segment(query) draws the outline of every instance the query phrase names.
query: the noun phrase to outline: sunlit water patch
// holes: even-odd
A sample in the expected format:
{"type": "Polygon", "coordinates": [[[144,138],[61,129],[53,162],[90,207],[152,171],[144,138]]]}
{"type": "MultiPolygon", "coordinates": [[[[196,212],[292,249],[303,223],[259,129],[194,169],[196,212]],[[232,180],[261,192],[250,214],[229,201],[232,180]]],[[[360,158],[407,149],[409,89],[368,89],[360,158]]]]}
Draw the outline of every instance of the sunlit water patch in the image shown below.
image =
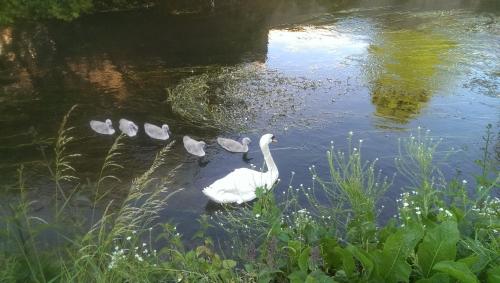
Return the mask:
{"type": "MultiPolygon", "coordinates": [[[[363,140],[363,156],[368,159],[379,158],[378,166],[390,177],[395,171],[397,138],[407,135],[419,126],[430,129],[435,138],[445,138],[437,157],[445,158],[452,148],[462,150],[444,162],[444,174],[453,175],[459,169],[468,172],[476,170],[470,161],[477,158],[484,127],[489,123],[497,124],[500,112],[498,100],[500,39],[497,16],[463,10],[420,12],[396,11],[392,9],[357,10],[301,16],[301,22],[291,21],[272,26],[241,19],[209,19],[186,22],[157,18],[138,23],[125,15],[90,18],[74,24],[23,31],[20,27],[1,28],[0,34],[0,102],[0,171],[3,177],[0,184],[10,196],[15,197],[15,171],[23,163],[30,171],[31,185],[41,214],[49,208],[53,187],[40,150],[45,149],[49,159],[53,155],[47,146],[55,135],[63,115],[73,104],[79,104],[70,120],[76,139],[70,149],[83,155],[74,162],[82,181],[81,199],[92,199],[91,187],[113,138],[95,135],[88,126],[88,120],[110,118],[116,123],[124,116],[141,125],[145,122],[169,124],[175,143],[158,175],[159,179],[174,190],[184,188],[165,208],[161,220],[174,219],[187,231],[193,230],[193,221],[199,214],[220,208],[209,202],[201,192],[202,188],[237,168],[261,167],[264,163],[257,143],[262,133],[273,132],[280,141],[270,149],[282,175],[276,193],[280,196],[294,172],[292,186],[310,185],[312,180],[308,167],[315,163],[319,175],[327,175],[325,154],[332,140],[339,149],[345,149],[348,132],[354,131],[354,141],[363,140]],[[247,158],[224,151],[215,142],[217,136],[237,138],[248,136],[253,140],[247,158]],[[207,141],[206,157],[199,159],[187,154],[182,145],[183,134],[207,141]],[[172,180],[166,177],[171,169],[179,166],[172,180]],[[139,39],[124,41],[124,34],[139,39]]],[[[121,180],[107,196],[108,200],[120,201],[131,180],[148,167],[157,152],[166,143],[151,140],[141,131],[136,138],[126,140],[119,162],[124,165],[123,171],[115,173],[121,180]]],[[[386,198],[392,199],[406,180],[398,179],[386,198]]],[[[390,206],[386,207],[383,215],[390,215],[390,206]]]]}

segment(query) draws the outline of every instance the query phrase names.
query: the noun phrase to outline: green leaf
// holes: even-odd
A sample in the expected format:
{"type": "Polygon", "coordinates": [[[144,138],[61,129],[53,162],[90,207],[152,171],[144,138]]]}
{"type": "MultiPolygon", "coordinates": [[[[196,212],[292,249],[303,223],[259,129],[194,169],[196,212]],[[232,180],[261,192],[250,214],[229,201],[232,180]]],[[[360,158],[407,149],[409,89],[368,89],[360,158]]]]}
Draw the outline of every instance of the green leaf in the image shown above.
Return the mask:
{"type": "Polygon", "coordinates": [[[308,271],[309,263],[310,252],[311,248],[309,247],[308,247],[303,250],[298,259],[298,263],[300,270],[306,272],[308,271]]]}
{"type": "Polygon", "coordinates": [[[339,257],[335,254],[334,250],[338,245],[338,243],[336,239],[332,238],[323,238],[320,245],[321,249],[321,253],[322,257],[326,264],[328,268],[339,268],[342,262],[341,261],[339,257]]]}
{"type": "Polygon", "coordinates": [[[286,243],[287,242],[291,239],[290,238],[288,234],[289,233],[281,232],[278,235],[278,239],[281,240],[281,241],[286,243]]]}
{"type": "Polygon", "coordinates": [[[432,274],[432,267],[438,262],[446,260],[454,260],[456,255],[456,245],[459,239],[459,233],[456,222],[452,221],[446,221],[428,230],[423,239],[422,243],[419,245],[417,253],[418,258],[418,262],[423,272],[424,277],[430,277],[432,274]]]}
{"type": "Polygon", "coordinates": [[[316,270],[308,275],[305,281],[307,283],[331,283],[335,282],[333,279],[323,272],[319,270],[316,270]]]}
{"type": "Polygon", "coordinates": [[[479,282],[477,278],[470,270],[465,263],[458,262],[452,261],[440,261],[434,265],[433,269],[447,274],[457,279],[461,282],[466,283],[475,283],[479,282]]]}
{"type": "Polygon", "coordinates": [[[290,279],[290,283],[301,283],[305,282],[306,278],[307,278],[307,274],[306,272],[301,270],[297,270],[290,274],[288,277],[290,279]]]}
{"type": "Polygon", "coordinates": [[[342,261],[342,265],[343,269],[348,277],[350,277],[354,276],[355,268],[355,263],[353,257],[349,252],[344,249],[340,247],[335,247],[334,250],[335,255],[337,255],[342,261]]]}
{"type": "Polygon", "coordinates": [[[411,271],[411,266],[408,264],[407,259],[423,236],[424,232],[420,225],[411,225],[400,229],[396,232],[388,237],[384,245],[383,251],[381,253],[377,253],[375,257],[378,267],[379,276],[387,282],[408,282],[411,271]]]}
{"type": "Polygon", "coordinates": [[[487,271],[487,282],[489,283],[493,283],[500,282],[500,265],[498,265],[492,268],[487,271]]]}
{"type": "Polygon", "coordinates": [[[222,263],[223,268],[227,269],[231,269],[235,267],[237,263],[235,262],[237,261],[231,260],[223,260],[222,263]]]}
{"type": "Polygon", "coordinates": [[[352,256],[353,256],[360,262],[363,267],[363,272],[366,279],[370,278],[372,274],[372,272],[374,268],[374,263],[369,254],[367,253],[363,250],[357,247],[352,245],[347,245],[346,250],[350,252],[352,256]]]}
{"type": "Polygon", "coordinates": [[[424,278],[417,281],[415,282],[418,283],[448,283],[449,281],[449,277],[447,274],[438,272],[436,273],[435,273],[429,278],[424,278]]]}
{"type": "Polygon", "coordinates": [[[483,254],[478,255],[474,254],[456,261],[466,264],[473,273],[478,274],[482,272],[488,265],[490,261],[488,257],[483,254]]]}

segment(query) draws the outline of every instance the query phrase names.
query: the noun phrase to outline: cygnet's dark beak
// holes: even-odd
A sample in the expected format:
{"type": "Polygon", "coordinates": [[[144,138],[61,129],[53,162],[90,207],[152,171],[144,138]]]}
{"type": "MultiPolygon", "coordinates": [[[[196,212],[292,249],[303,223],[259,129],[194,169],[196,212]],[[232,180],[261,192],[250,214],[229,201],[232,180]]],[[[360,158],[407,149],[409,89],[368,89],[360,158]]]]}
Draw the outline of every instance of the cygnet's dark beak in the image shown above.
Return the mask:
{"type": "Polygon", "coordinates": [[[277,143],[278,141],[275,137],[274,135],[271,139],[271,140],[273,143],[277,143]]]}

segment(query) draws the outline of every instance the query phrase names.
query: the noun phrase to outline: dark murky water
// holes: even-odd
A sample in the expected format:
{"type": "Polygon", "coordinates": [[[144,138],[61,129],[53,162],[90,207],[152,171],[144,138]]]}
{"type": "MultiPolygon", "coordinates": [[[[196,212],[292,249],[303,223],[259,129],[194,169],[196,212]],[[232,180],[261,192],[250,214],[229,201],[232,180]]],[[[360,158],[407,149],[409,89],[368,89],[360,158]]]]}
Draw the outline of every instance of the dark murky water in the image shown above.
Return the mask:
{"type": "MultiPolygon", "coordinates": [[[[0,184],[4,193],[15,183],[15,169],[23,163],[30,168],[30,186],[36,188],[41,207],[53,190],[44,168],[38,164],[43,159],[32,138],[33,129],[40,139],[54,137],[64,114],[73,104],[79,104],[70,121],[77,140],[69,150],[84,154],[75,163],[82,181],[94,180],[113,138],[95,135],[88,126],[88,120],[110,118],[117,124],[118,118],[125,117],[141,124],[145,122],[169,124],[176,143],[159,175],[163,175],[176,165],[182,165],[169,186],[173,189],[184,188],[161,214],[165,218],[173,217],[187,229],[198,215],[211,207],[200,189],[236,168],[263,164],[257,141],[262,133],[273,132],[280,141],[271,150],[279,169],[282,182],[275,190],[282,191],[295,170],[294,184],[309,185],[312,181],[307,169],[313,163],[325,173],[325,152],[331,140],[345,149],[347,133],[353,130],[355,140],[362,139],[364,156],[368,159],[380,158],[379,165],[390,177],[395,170],[393,160],[397,151],[397,138],[407,136],[419,126],[430,129],[433,136],[445,138],[440,150],[443,157],[452,145],[462,151],[451,156],[442,170],[449,176],[456,174],[456,169],[471,172],[475,170],[472,160],[478,158],[482,135],[487,124],[492,122],[497,132],[500,121],[499,84],[500,27],[498,14],[461,9],[413,11],[393,8],[347,9],[333,12],[323,9],[282,18],[271,12],[256,15],[236,14],[222,17],[200,16],[169,17],[150,12],[136,12],[96,15],[68,24],[50,24],[42,26],[0,28],[0,184]],[[220,135],[237,138],[248,136],[253,140],[247,162],[241,155],[227,153],[216,145],[215,138],[220,135]],[[182,146],[183,134],[207,141],[207,156],[201,161],[187,154],[182,146]],[[195,89],[175,87],[187,81],[207,87],[205,96],[195,89]],[[178,92],[174,99],[168,97],[166,87],[178,92]]],[[[155,154],[165,143],[152,141],[141,131],[136,138],[127,139],[121,163],[127,166],[119,175],[123,182],[110,197],[119,198],[131,180],[149,166],[155,154]]],[[[404,181],[397,179],[389,198],[395,195],[404,181]]]]}

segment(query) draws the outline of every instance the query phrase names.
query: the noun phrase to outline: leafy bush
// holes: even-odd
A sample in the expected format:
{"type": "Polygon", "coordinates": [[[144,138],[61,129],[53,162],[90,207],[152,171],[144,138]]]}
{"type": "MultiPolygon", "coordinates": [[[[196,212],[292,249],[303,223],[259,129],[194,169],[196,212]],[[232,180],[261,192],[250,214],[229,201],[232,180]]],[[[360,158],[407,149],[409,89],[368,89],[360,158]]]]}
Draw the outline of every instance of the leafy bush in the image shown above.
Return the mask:
{"type": "MultiPolygon", "coordinates": [[[[311,166],[312,186],[289,187],[280,192],[258,189],[256,202],[240,206],[226,206],[212,216],[202,215],[199,220],[200,228],[190,241],[191,248],[186,247],[183,235],[170,223],[153,224],[159,211],[175,191],[171,192],[156,180],[153,173],[163,164],[171,144],[160,150],[150,169],[132,181],[126,195],[117,204],[107,198],[111,185],[120,180],[113,174],[122,168],[118,160],[124,140],[120,135],[109,150],[96,181],[88,184],[94,193],[91,222],[79,222],[70,204],[79,196],[81,187],[71,160],[79,155],[68,153],[72,141],[72,128],[68,126],[72,109],[64,119],[54,146],[53,160],[45,162],[54,182],[53,215],[44,220],[31,210],[30,192],[26,185],[26,169],[22,165],[18,171],[18,199],[2,207],[0,253],[0,281],[7,282],[315,282],[498,282],[500,277],[500,250],[499,246],[500,200],[494,197],[500,178],[495,161],[487,152],[479,163],[482,170],[475,190],[465,181],[452,180],[446,183],[435,166],[434,159],[439,143],[420,130],[413,136],[401,141],[400,156],[395,161],[400,173],[411,180],[397,201],[397,214],[381,228],[376,214],[382,195],[393,182],[376,169],[376,162],[363,162],[361,156],[362,141],[354,148],[350,133],[347,154],[338,150],[332,145],[327,154],[330,176],[319,178],[315,166],[311,166]],[[56,240],[47,249],[47,234],[56,240]],[[226,244],[220,247],[213,245],[221,240],[226,244]],[[214,233],[222,238],[213,241],[214,233]],[[276,195],[283,195],[278,201],[276,195]]],[[[491,151],[491,134],[488,126],[484,151],[491,151]]]]}

